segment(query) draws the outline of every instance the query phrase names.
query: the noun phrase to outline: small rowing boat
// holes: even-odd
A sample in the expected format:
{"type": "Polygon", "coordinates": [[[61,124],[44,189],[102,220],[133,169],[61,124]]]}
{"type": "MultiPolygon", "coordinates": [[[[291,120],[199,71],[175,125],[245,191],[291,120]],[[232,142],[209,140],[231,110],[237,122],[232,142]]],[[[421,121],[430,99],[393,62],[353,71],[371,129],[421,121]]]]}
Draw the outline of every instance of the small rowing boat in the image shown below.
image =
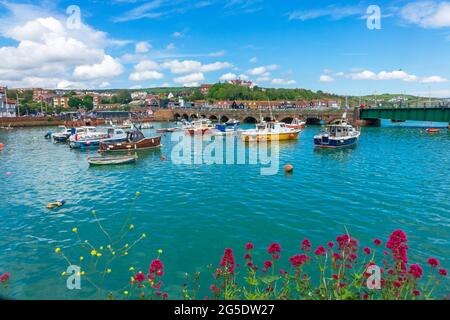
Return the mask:
{"type": "Polygon", "coordinates": [[[156,133],[169,133],[174,132],[179,129],[175,127],[173,128],[164,128],[158,129],[157,128],[156,133]]]}
{"type": "Polygon", "coordinates": [[[89,164],[98,166],[101,165],[109,165],[128,164],[135,163],[137,159],[136,155],[130,156],[132,155],[127,155],[125,156],[106,156],[94,157],[90,157],[87,159],[89,164]]]}

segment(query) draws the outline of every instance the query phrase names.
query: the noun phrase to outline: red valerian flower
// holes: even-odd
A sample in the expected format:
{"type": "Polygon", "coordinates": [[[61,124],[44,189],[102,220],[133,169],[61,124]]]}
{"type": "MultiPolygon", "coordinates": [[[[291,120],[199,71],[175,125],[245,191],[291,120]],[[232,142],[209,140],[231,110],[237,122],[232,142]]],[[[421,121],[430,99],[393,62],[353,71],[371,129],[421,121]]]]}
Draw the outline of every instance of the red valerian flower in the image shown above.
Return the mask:
{"type": "Polygon", "coordinates": [[[303,251],[310,252],[311,248],[311,244],[310,240],[306,239],[305,238],[302,242],[302,248],[301,248],[303,251]]]}
{"type": "Polygon", "coordinates": [[[272,261],[268,260],[267,259],[264,263],[264,267],[267,269],[271,268],[273,266],[272,261]]]}
{"type": "Polygon", "coordinates": [[[401,282],[397,281],[394,281],[393,283],[394,287],[398,288],[401,287],[401,282]]]}
{"type": "Polygon", "coordinates": [[[441,276],[447,276],[447,270],[442,268],[440,269],[438,270],[440,271],[438,271],[441,276]]]}
{"type": "Polygon", "coordinates": [[[315,255],[325,255],[326,253],[326,249],[322,246],[320,246],[314,251],[315,255]]]}
{"type": "Polygon", "coordinates": [[[228,248],[226,248],[220,264],[223,267],[231,274],[234,274],[235,265],[235,261],[232,249],[228,248]]]}
{"type": "Polygon", "coordinates": [[[249,244],[248,242],[245,246],[245,250],[248,251],[252,250],[254,247],[254,245],[253,244],[249,242],[249,244]]]}
{"type": "Polygon", "coordinates": [[[431,267],[436,268],[439,266],[439,261],[435,258],[429,258],[428,261],[428,265],[429,263],[431,267]]]}
{"type": "Polygon", "coordinates": [[[370,254],[371,253],[371,249],[368,247],[364,247],[363,249],[366,254],[370,254]]]}
{"type": "Polygon", "coordinates": [[[167,299],[169,297],[167,293],[163,293],[162,296],[163,299],[167,299]]]}
{"type": "Polygon", "coordinates": [[[307,255],[303,254],[298,254],[300,255],[296,255],[289,258],[289,262],[290,261],[292,266],[295,267],[299,267],[301,266],[308,261],[309,257],[307,255]]]}
{"type": "Polygon", "coordinates": [[[4,274],[0,276],[0,282],[5,282],[10,279],[10,274],[6,272],[4,274]]]}
{"type": "Polygon", "coordinates": [[[282,275],[286,275],[288,272],[283,269],[279,269],[279,273],[282,275]]]}
{"type": "Polygon", "coordinates": [[[328,242],[327,244],[329,248],[333,248],[334,246],[334,242],[330,242],[332,241],[328,242]]]}
{"type": "Polygon", "coordinates": [[[268,253],[271,254],[273,259],[279,259],[280,257],[279,252],[281,252],[281,248],[279,244],[277,243],[272,243],[268,248],[268,253]]]}
{"type": "Polygon", "coordinates": [[[252,258],[253,257],[249,254],[245,254],[244,257],[245,260],[251,260],[252,258]]]}
{"type": "Polygon", "coordinates": [[[363,294],[363,299],[366,300],[369,298],[369,295],[366,293],[363,294]]]}
{"type": "Polygon", "coordinates": [[[414,296],[418,296],[422,293],[418,290],[416,289],[414,291],[413,289],[413,294],[414,296]]]}
{"type": "Polygon", "coordinates": [[[162,261],[158,259],[156,259],[151,262],[149,270],[149,276],[148,274],[149,279],[153,279],[158,276],[158,277],[163,276],[164,272],[164,269],[162,261]]]}
{"type": "Polygon", "coordinates": [[[382,243],[383,242],[379,239],[374,239],[373,241],[376,246],[380,246],[382,243]]]}
{"type": "Polygon", "coordinates": [[[335,251],[332,255],[332,257],[336,260],[340,260],[341,258],[341,254],[340,254],[336,252],[335,251]]]}
{"type": "Polygon", "coordinates": [[[135,275],[135,279],[140,282],[143,282],[145,279],[145,277],[143,273],[141,272],[140,272],[135,275]]]}
{"type": "Polygon", "coordinates": [[[423,274],[423,270],[419,265],[415,264],[411,264],[409,272],[415,279],[421,278],[423,274]]]}
{"type": "Polygon", "coordinates": [[[338,280],[339,278],[338,274],[333,274],[332,277],[333,279],[338,280]]]}

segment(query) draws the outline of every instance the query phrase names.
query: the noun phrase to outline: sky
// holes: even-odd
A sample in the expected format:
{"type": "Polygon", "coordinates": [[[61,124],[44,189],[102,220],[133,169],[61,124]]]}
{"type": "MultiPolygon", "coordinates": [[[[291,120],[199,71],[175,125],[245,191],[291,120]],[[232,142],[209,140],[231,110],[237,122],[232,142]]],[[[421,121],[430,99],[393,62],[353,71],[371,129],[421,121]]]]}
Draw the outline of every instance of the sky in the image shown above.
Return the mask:
{"type": "Polygon", "coordinates": [[[9,1],[0,0],[0,85],[11,87],[34,87],[72,89],[142,88],[172,86],[195,86],[238,78],[252,81],[262,87],[287,88],[303,88],[349,95],[392,93],[440,97],[450,97],[450,1],[390,1],[256,0],[167,0],[9,1]]]}

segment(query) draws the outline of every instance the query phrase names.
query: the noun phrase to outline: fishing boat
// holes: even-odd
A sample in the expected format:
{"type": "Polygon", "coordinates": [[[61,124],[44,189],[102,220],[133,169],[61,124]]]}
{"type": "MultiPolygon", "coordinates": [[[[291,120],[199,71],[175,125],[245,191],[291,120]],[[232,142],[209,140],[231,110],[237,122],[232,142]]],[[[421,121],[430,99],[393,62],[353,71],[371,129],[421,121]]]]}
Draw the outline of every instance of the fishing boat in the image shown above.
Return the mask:
{"type": "Polygon", "coordinates": [[[142,132],[138,130],[134,130],[136,131],[127,132],[127,137],[126,141],[122,142],[117,142],[113,143],[109,142],[101,142],[100,145],[99,152],[120,152],[132,150],[140,150],[156,148],[161,147],[161,136],[158,136],[150,138],[146,138],[142,132]]]}
{"type": "Polygon", "coordinates": [[[427,131],[427,133],[438,133],[440,130],[437,128],[429,128],[425,131],[427,131]]]}
{"type": "Polygon", "coordinates": [[[214,127],[209,119],[199,119],[201,120],[194,121],[191,125],[187,126],[185,130],[188,134],[192,136],[195,135],[203,135],[213,130],[215,128],[214,127]]]}
{"type": "Polygon", "coordinates": [[[230,119],[224,123],[228,126],[235,126],[240,124],[240,121],[235,119],[230,119]]]}
{"type": "Polygon", "coordinates": [[[338,120],[333,121],[332,123],[326,126],[324,131],[320,132],[318,135],[314,136],[314,145],[319,148],[335,148],[351,146],[356,144],[360,135],[360,131],[355,128],[351,125],[347,123],[346,118],[344,113],[343,118],[338,120]]]}
{"type": "Polygon", "coordinates": [[[117,127],[121,129],[127,130],[131,130],[133,128],[133,124],[131,120],[126,120],[121,124],[123,125],[118,125],[117,127]]]}
{"type": "Polygon", "coordinates": [[[297,140],[302,130],[287,128],[285,123],[279,122],[267,122],[263,121],[257,124],[255,129],[245,130],[240,132],[241,140],[251,142],[255,141],[257,142],[264,141],[276,141],[297,140]]]}
{"type": "Polygon", "coordinates": [[[179,129],[175,127],[172,128],[165,128],[157,129],[156,132],[159,133],[169,133],[174,132],[179,129]]]}
{"type": "Polygon", "coordinates": [[[87,160],[89,164],[94,166],[107,165],[111,165],[128,164],[135,163],[137,159],[137,155],[125,155],[123,156],[107,156],[93,157],[89,157],[87,160]]]}
{"type": "Polygon", "coordinates": [[[153,125],[151,123],[147,122],[143,122],[141,123],[140,123],[137,125],[140,130],[145,129],[153,129],[153,125]]]}
{"type": "Polygon", "coordinates": [[[295,118],[291,123],[287,124],[286,125],[287,128],[298,129],[303,130],[305,128],[306,122],[297,118],[295,118]]]}
{"type": "Polygon", "coordinates": [[[228,126],[225,124],[216,124],[215,129],[215,130],[213,133],[213,135],[220,136],[228,135],[232,135],[236,134],[238,129],[238,125],[237,124],[233,126],[228,126]]]}
{"type": "Polygon", "coordinates": [[[51,136],[53,140],[54,143],[66,143],[72,133],[72,129],[65,126],[59,126],[60,131],[56,133],[51,134],[51,136]]]}
{"type": "Polygon", "coordinates": [[[101,142],[110,143],[123,142],[127,140],[127,134],[124,129],[113,127],[108,129],[104,134],[86,136],[78,139],[70,143],[71,148],[85,148],[98,147],[101,142]]]}

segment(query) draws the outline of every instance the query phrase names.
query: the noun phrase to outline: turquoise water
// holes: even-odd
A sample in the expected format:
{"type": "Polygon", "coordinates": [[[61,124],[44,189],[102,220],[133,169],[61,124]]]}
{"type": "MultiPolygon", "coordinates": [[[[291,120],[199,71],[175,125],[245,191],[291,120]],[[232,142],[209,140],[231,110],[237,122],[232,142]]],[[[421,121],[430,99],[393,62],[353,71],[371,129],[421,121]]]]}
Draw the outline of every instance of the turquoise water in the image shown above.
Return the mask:
{"type": "MultiPolygon", "coordinates": [[[[105,294],[99,293],[84,281],[81,290],[67,291],[65,281],[59,274],[68,266],[60,255],[53,253],[60,246],[65,254],[75,260],[81,254],[87,258],[90,253],[81,251],[71,229],[77,226],[81,239],[87,239],[97,246],[109,244],[90,212],[95,209],[105,228],[111,234],[118,234],[125,219],[134,193],[138,190],[141,194],[134,208],[131,220],[136,228],[123,239],[130,243],[144,231],[147,235],[129,254],[113,262],[107,283],[120,292],[127,283],[131,274],[127,271],[130,266],[146,271],[149,263],[160,247],[164,251],[161,257],[165,265],[163,289],[173,298],[179,297],[185,272],[200,271],[204,289],[200,297],[206,296],[212,278],[207,269],[208,264],[218,264],[225,247],[232,247],[240,260],[245,243],[251,241],[256,245],[257,259],[264,260],[266,247],[275,240],[282,245],[284,259],[298,252],[302,238],[309,237],[314,247],[323,244],[348,230],[364,244],[370,244],[374,237],[386,239],[393,230],[401,228],[407,232],[410,248],[409,259],[425,266],[428,256],[436,256],[446,268],[450,268],[450,134],[447,130],[431,135],[418,128],[363,128],[359,146],[350,149],[317,151],[313,149],[312,138],[321,128],[313,126],[306,129],[298,142],[284,143],[280,149],[280,167],[290,162],[295,168],[294,174],[287,177],[282,170],[276,175],[262,176],[259,165],[174,165],[169,157],[172,144],[169,134],[164,136],[162,150],[144,152],[136,165],[90,169],[85,159],[94,153],[71,150],[66,146],[53,144],[43,138],[48,128],[20,129],[0,132],[0,140],[7,146],[0,154],[0,271],[8,271],[13,279],[5,294],[12,298],[41,299],[104,298],[105,294]],[[45,207],[47,202],[65,198],[66,206],[50,211],[45,207]]],[[[450,286],[447,280],[440,291],[448,293],[450,286]]],[[[155,124],[156,128],[171,124],[155,124]]]]}

